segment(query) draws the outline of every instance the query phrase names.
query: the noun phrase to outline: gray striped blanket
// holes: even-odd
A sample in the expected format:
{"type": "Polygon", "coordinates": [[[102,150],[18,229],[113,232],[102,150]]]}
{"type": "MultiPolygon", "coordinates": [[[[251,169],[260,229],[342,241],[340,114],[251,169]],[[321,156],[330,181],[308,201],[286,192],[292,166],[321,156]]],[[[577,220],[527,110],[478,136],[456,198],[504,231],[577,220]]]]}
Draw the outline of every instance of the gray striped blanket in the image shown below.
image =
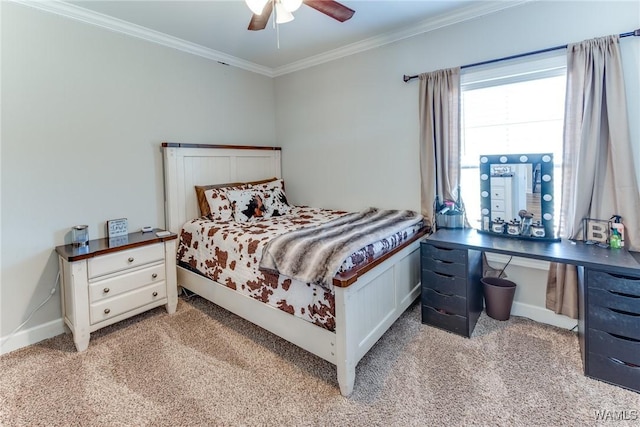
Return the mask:
{"type": "Polygon", "coordinates": [[[345,259],[354,252],[368,245],[391,235],[422,221],[423,217],[415,212],[406,210],[380,210],[372,208],[360,212],[348,214],[339,218],[321,225],[291,231],[277,237],[268,242],[264,249],[259,268],[290,277],[306,283],[319,284],[329,289],[333,287],[333,278],[345,259]]]}

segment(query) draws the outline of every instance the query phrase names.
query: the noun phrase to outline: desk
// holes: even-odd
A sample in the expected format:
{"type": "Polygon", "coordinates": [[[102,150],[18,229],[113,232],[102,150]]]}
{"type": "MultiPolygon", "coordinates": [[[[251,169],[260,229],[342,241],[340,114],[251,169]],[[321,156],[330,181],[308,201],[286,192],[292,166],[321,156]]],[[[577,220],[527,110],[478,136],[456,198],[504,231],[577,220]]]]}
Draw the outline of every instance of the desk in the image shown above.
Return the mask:
{"type": "Polygon", "coordinates": [[[619,249],[606,249],[582,243],[565,240],[558,242],[541,242],[500,237],[467,229],[442,229],[421,241],[422,309],[422,322],[470,337],[483,307],[481,279],[482,275],[481,252],[492,252],[512,256],[577,265],[579,278],[579,308],[578,333],[585,375],[640,392],[640,253],[619,249]]]}

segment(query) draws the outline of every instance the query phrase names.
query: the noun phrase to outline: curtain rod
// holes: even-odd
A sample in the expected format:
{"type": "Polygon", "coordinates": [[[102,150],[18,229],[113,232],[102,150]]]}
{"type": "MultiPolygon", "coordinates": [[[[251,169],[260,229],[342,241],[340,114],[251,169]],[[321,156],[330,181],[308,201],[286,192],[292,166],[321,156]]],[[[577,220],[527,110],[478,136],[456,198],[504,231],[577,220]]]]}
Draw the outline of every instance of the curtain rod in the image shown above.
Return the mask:
{"type": "MultiPolygon", "coordinates": [[[[561,49],[567,48],[568,44],[562,45],[548,48],[514,55],[509,56],[496,59],[488,60],[471,64],[464,65],[459,68],[464,69],[503,61],[513,59],[524,57],[537,54],[544,53],[561,49]]],[[[636,29],[635,31],[628,32],[619,34],[619,37],[622,38],[632,36],[640,36],[640,29],[636,29]]],[[[419,75],[403,75],[403,80],[405,83],[410,81],[419,77],[419,75]]]]}

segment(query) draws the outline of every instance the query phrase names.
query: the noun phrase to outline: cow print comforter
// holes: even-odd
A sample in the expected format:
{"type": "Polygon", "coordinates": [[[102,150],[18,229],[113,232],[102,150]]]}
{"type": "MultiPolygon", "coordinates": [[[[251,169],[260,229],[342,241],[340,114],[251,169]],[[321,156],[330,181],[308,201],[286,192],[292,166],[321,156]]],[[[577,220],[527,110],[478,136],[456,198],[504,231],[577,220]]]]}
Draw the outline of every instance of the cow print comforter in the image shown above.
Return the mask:
{"type": "MultiPolygon", "coordinates": [[[[213,221],[205,217],[192,220],[185,224],[180,234],[177,258],[179,265],[186,267],[241,293],[332,331],[335,329],[334,304],[334,296],[331,290],[321,286],[297,281],[288,277],[263,271],[259,267],[263,249],[268,241],[277,236],[292,230],[323,224],[348,214],[341,211],[295,206],[289,215],[269,218],[249,223],[237,223],[233,219],[226,221],[213,221]]],[[[423,224],[419,223],[357,251],[347,258],[338,272],[343,272],[359,266],[396,247],[420,230],[423,224]]]]}

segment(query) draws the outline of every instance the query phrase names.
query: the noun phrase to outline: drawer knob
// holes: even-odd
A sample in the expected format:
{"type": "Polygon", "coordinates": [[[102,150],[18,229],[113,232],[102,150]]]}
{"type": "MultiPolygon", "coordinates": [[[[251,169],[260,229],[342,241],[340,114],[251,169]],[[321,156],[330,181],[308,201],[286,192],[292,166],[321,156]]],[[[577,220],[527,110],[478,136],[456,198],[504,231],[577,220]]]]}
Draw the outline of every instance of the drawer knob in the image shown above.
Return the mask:
{"type": "Polygon", "coordinates": [[[111,313],[110,312],[110,310],[111,309],[108,308],[104,309],[104,313],[107,314],[111,313]]]}
{"type": "Polygon", "coordinates": [[[128,260],[129,263],[131,263],[135,260],[134,259],[133,257],[129,257],[128,260]]]}
{"type": "Polygon", "coordinates": [[[156,279],[158,277],[157,273],[153,273],[152,276],[153,279],[156,279]]]}
{"type": "Polygon", "coordinates": [[[103,289],[104,294],[105,293],[106,293],[110,292],[110,288],[106,287],[103,289]]]}
{"type": "Polygon", "coordinates": [[[154,291],[152,295],[154,297],[156,297],[158,295],[157,291],[154,291]]]}

